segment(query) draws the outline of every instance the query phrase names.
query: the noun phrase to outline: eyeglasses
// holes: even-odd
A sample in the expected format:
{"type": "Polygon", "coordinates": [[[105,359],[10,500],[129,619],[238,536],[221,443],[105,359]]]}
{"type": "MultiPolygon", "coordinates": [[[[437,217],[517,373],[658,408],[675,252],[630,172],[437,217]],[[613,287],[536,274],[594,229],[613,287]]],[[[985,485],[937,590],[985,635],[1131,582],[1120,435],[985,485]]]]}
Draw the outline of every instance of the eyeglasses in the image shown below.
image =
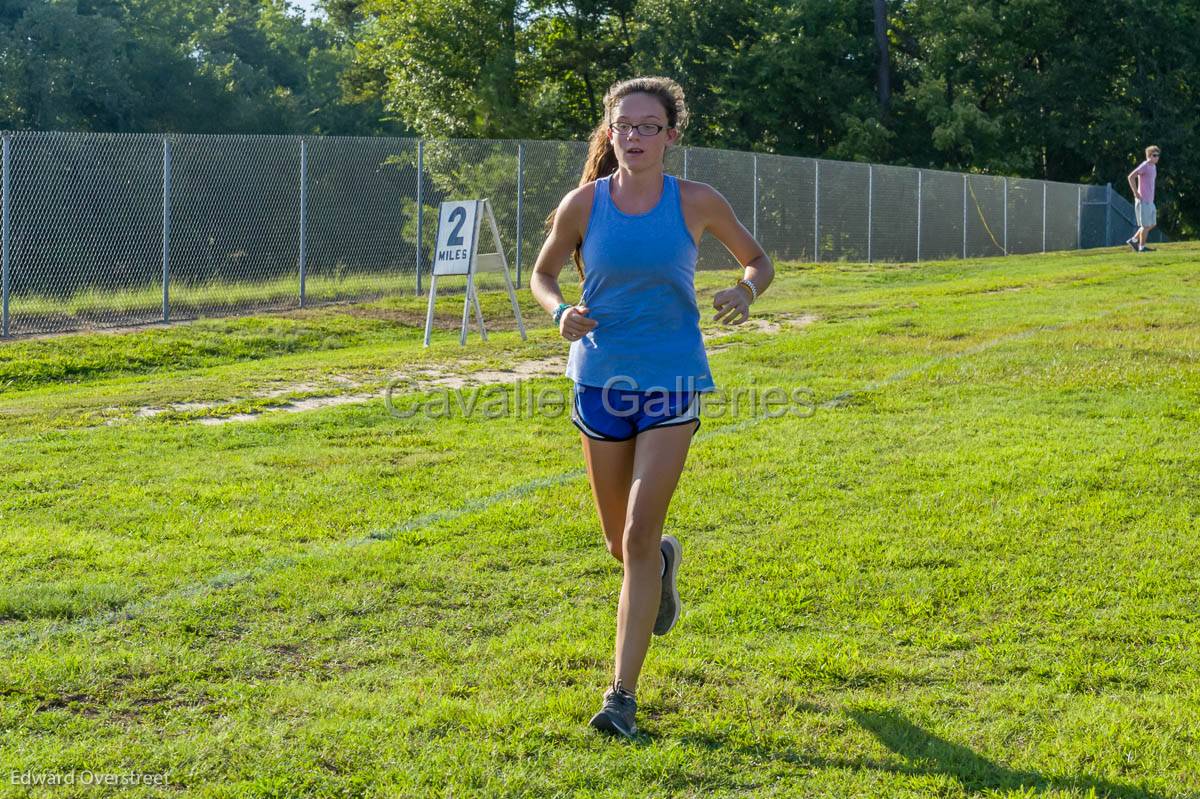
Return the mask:
{"type": "Polygon", "coordinates": [[[652,123],[643,123],[635,125],[625,122],[618,122],[610,124],[609,128],[623,135],[629,135],[634,128],[640,135],[649,137],[656,135],[665,128],[665,126],[652,123]]]}
{"type": "Polygon", "coordinates": [[[1152,153],[1150,156],[1150,157],[1155,158],[1159,158],[1161,154],[1157,153],[1152,153]]]}

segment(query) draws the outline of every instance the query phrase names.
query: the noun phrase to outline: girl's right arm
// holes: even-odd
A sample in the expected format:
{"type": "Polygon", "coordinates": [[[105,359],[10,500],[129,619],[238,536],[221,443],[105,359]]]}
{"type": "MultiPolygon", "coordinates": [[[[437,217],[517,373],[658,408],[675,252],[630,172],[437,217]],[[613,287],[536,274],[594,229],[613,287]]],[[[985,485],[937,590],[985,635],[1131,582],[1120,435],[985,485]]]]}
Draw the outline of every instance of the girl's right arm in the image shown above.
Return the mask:
{"type": "MultiPolygon", "coordinates": [[[[559,204],[551,230],[538,256],[530,277],[530,287],[536,301],[551,315],[559,305],[565,302],[557,279],[563,267],[585,235],[587,220],[590,213],[594,188],[594,184],[587,184],[568,193],[559,204]]],[[[583,316],[588,310],[584,307],[567,309],[560,320],[560,331],[566,337],[574,339],[596,326],[596,322],[583,316]]]]}

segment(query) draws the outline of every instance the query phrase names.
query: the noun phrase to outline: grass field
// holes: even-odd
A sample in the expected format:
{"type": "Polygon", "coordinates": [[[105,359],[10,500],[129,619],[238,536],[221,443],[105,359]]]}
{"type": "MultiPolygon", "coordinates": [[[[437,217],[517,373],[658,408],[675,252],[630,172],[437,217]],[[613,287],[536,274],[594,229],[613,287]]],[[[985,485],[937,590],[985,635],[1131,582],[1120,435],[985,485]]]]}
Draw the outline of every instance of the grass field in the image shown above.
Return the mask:
{"type": "MultiPolygon", "coordinates": [[[[776,325],[720,331],[711,323],[711,296],[733,273],[697,276],[706,332],[733,334],[712,341],[711,365],[719,388],[802,388],[817,407],[779,417],[706,410],[666,524],[684,545],[681,622],[653,644],[639,688],[641,738],[633,743],[602,739],[585,725],[609,680],[621,567],[605,552],[575,429],[565,413],[393,415],[380,395],[392,378],[488,372],[565,354],[566,344],[523,290],[528,342],[508,326],[460,349],[457,332],[443,328],[422,348],[421,297],[120,333],[73,335],[0,344],[0,795],[363,796],[1200,797],[1200,245],[1171,244],[1143,256],[1116,250],[911,265],[785,264],[753,312],[776,325]],[[27,789],[13,779],[83,772],[167,774],[166,788],[71,786],[27,789]],[[294,413],[301,399],[365,395],[371,398],[294,413]]],[[[394,393],[395,408],[414,410],[438,395],[419,379],[394,393]]],[[[566,392],[569,381],[554,366],[527,386],[566,392]]],[[[486,318],[503,319],[508,298],[496,291],[484,297],[486,318]]],[[[450,325],[461,315],[461,294],[439,305],[450,325]]]]}

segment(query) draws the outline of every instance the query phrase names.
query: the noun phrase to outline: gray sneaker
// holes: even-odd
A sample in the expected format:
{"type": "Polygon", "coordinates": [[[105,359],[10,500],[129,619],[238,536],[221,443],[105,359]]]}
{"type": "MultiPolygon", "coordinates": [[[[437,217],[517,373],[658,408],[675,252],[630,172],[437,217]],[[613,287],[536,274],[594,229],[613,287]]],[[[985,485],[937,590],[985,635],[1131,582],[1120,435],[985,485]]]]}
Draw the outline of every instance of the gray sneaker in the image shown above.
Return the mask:
{"type": "Polygon", "coordinates": [[[604,693],[604,703],[601,710],[590,720],[590,726],[600,731],[618,734],[627,738],[633,738],[638,732],[635,720],[636,700],[618,681],[604,693]]]}
{"type": "Polygon", "coordinates": [[[664,535],[661,542],[661,550],[666,559],[666,569],[662,579],[662,590],[660,604],[653,631],[655,635],[664,635],[672,629],[679,617],[681,610],[681,604],[676,583],[676,577],[682,554],[680,544],[674,536],[664,535]]]}

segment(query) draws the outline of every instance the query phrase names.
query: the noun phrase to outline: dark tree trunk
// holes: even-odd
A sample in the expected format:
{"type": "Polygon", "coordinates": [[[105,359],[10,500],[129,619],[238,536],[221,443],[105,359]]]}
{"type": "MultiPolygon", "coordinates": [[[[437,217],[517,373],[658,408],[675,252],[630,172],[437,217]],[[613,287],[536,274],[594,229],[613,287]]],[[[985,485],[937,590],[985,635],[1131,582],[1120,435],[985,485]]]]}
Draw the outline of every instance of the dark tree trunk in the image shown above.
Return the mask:
{"type": "Polygon", "coordinates": [[[873,0],[875,37],[879,52],[878,71],[878,92],[881,109],[886,113],[890,105],[890,59],[886,0],[873,0]]]}

